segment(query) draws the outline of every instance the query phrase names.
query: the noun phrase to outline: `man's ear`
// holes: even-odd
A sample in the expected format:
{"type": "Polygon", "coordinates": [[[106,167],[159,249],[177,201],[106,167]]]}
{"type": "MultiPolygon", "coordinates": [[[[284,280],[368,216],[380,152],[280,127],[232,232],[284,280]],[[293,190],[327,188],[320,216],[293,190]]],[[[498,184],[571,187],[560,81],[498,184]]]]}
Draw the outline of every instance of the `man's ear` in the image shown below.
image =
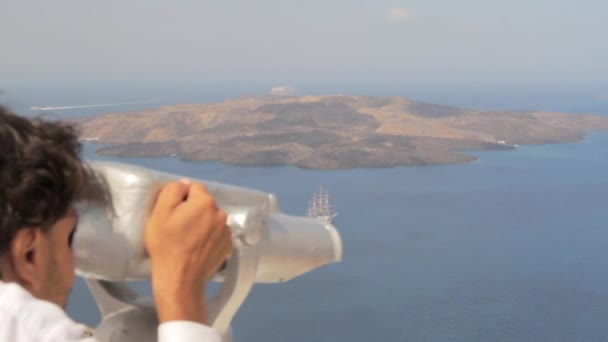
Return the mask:
{"type": "Polygon", "coordinates": [[[39,266],[40,258],[39,251],[42,237],[40,229],[32,228],[23,228],[18,230],[15,236],[11,242],[9,252],[12,271],[15,281],[31,292],[35,292],[41,285],[39,281],[39,266]]]}

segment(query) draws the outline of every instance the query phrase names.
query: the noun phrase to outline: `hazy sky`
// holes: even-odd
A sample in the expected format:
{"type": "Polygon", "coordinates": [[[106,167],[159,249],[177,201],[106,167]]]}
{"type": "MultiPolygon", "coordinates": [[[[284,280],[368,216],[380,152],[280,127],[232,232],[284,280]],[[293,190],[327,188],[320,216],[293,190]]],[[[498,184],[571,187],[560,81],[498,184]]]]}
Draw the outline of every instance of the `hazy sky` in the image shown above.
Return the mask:
{"type": "Polygon", "coordinates": [[[0,80],[86,79],[91,80],[180,80],[197,79],[246,81],[263,79],[288,84],[306,81],[394,81],[439,82],[477,80],[512,81],[568,81],[599,82],[608,80],[608,0],[459,0],[361,1],[313,0],[228,0],[224,1],[170,0],[0,0],[0,80]]]}

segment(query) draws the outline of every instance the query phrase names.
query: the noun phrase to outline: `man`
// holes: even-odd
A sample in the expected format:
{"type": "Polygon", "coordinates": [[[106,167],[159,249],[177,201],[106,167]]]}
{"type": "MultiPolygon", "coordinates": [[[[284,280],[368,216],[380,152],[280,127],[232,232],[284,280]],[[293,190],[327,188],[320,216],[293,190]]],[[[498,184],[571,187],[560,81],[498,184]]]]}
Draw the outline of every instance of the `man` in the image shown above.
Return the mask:
{"type": "MultiPolygon", "coordinates": [[[[75,128],[64,123],[19,117],[0,106],[0,341],[28,342],[33,341],[95,341],[91,338],[84,338],[85,327],[72,321],[63,311],[74,280],[74,257],[71,246],[78,219],[74,204],[79,201],[100,201],[107,205],[108,193],[103,184],[80,159],[80,146],[75,128]]],[[[159,341],[219,341],[220,337],[210,328],[204,325],[207,321],[204,289],[207,282],[230,253],[232,248],[231,232],[226,225],[226,214],[219,209],[203,185],[183,181],[166,184],[161,191],[145,228],[144,242],[151,261],[152,271],[151,282],[159,320],[159,341]]]]}

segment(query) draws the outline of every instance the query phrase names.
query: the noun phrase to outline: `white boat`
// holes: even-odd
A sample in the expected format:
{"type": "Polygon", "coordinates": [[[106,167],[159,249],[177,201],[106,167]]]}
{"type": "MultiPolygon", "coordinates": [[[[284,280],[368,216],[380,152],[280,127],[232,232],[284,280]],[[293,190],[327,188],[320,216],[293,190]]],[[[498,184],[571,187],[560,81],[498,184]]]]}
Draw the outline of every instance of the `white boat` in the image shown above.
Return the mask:
{"type": "Polygon", "coordinates": [[[337,216],[337,212],[335,212],[331,201],[330,195],[327,189],[321,186],[318,192],[314,192],[312,197],[309,202],[309,206],[307,215],[310,217],[316,218],[327,222],[331,222],[337,216]]]}
{"type": "Polygon", "coordinates": [[[95,141],[99,141],[100,139],[99,135],[98,137],[86,138],[82,138],[79,140],[86,142],[95,141]]]}

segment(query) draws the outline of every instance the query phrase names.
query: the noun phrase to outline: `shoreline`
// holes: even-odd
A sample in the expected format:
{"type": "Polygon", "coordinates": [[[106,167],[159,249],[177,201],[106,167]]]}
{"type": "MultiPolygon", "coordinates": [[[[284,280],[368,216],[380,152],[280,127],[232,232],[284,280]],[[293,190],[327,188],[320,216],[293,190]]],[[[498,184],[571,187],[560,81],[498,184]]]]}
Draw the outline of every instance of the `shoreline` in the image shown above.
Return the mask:
{"type": "Polygon", "coordinates": [[[152,110],[108,113],[79,121],[83,129],[83,140],[93,143],[108,144],[96,150],[98,155],[130,158],[173,157],[190,162],[217,161],[228,165],[262,167],[289,165],[304,169],[340,169],[463,164],[477,159],[469,151],[506,150],[528,145],[568,143],[582,140],[591,130],[608,130],[608,117],[587,115],[546,112],[518,112],[469,110],[417,101],[399,97],[382,98],[367,96],[322,95],[298,97],[244,97],[213,104],[198,105],[188,104],[167,106],[152,110]]]}
{"type": "Polygon", "coordinates": [[[117,158],[129,160],[148,159],[159,160],[166,159],[185,163],[202,164],[215,164],[229,167],[242,168],[293,168],[305,171],[320,171],[329,172],[355,170],[372,170],[387,169],[410,168],[431,168],[457,166],[462,166],[482,162],[484,154],[493,153],[525,151],[530,149],[551,146],[578,144],[590,141],[594,135],[608,135],[608,130],[591,130],[581,139],[576,141],[558,142],[550,142],[542,144],[524,145],[519,145],[515,148],[505,149],[467,150],[468,149],[454,151],[457,153],[462,153],[470,157],[471,160],[461,162],[428,164],[422,165],[399,165],[384,167],[364,167],[324,169],[304,168],[289,164],[271,165],[246,165],[230,164],[217,160],[188,160],[182,159],[176,156],[162,156],[156,157],[142,156],[136,157],[120,155],[114,155],[102,154],[97,151],[102,147],[111,147],[115,145],[109,144],[81,141],[85,147],[87,153],[91,153],[94,157],[109,158],[117,158]]]}

